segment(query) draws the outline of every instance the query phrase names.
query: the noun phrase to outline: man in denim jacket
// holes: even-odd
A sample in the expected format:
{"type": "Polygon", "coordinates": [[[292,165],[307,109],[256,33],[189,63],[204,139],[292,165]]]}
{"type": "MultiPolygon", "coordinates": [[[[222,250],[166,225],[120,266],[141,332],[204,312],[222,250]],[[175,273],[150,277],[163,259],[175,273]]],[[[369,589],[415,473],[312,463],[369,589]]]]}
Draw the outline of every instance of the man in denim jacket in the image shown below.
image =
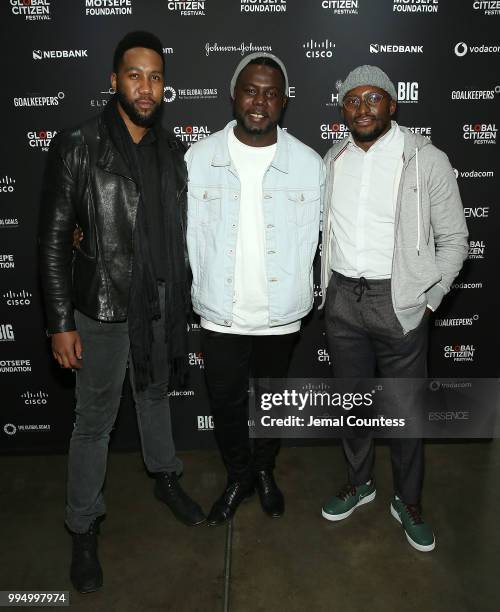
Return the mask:
{"type": "Polygon", "coordinates": [[[216,525],[231,519],[240,503],[257,488],[263,510],[273,518],[284,513],[284,498],[273,477],[279,439],[256,439],[252,452],[248,438],[247,409],[249,376],[281,378],[286,376],[291,353],[300,328],[300,321],[313,306],[313,285],[312,266],[318,240],[321,196],[324,178],[324,168],[321,158],[308,147],[278,127],[287,100],[288,80],[285,66],[276,56],[265,53],[254,53],[245,57],[237,66],[230,87],[235,119],[222,130],[192,146],[186,155],[189,177],[187,242],[193,276],[192,301],[195,312],[201,316],[206,378],[215,425],[216,438],[228,473],[228,486],[213,506],[208,518],[209,524],[216,525]]]}

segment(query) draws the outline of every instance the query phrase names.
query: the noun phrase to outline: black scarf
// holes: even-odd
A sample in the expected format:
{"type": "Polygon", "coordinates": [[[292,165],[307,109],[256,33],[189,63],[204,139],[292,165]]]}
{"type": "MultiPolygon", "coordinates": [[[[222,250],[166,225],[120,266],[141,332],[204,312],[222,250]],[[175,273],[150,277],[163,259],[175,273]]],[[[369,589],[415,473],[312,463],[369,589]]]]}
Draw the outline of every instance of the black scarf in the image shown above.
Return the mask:
{"type": "MultiPolygon", "coordinates": [[[[153,267],[153,262],[149,247],[147,222],[142,199],[142,182],[136,147],[117,109],[117,101],[113,97],[105,108],[103,116],[113,144],[126,163],[139,191],[139,197],[133,237],[134,251],[133,265],[128,307],[128,326],[136,389],[141,391],[158,376],[163,377],[165,373],[153,372],[152,355],[153,332],[152,321],[161,317],[157,282],[153,267]]],[[[178,182],[177,170],[173,157],[172,148],[161,127],[156,125],[151,128],[155,131],[159,166],[161,178],[161,202],[163,213],[163,235],[165,239],[165,247],[167,277],[165,281],[165,340],[167,344],[169,384],[173,386],[182,385],[187,369],[187,316],[189,301],[188,287],[189,283],[185,257],[184,213],[178,200],[176,186],[178,182]]]]}

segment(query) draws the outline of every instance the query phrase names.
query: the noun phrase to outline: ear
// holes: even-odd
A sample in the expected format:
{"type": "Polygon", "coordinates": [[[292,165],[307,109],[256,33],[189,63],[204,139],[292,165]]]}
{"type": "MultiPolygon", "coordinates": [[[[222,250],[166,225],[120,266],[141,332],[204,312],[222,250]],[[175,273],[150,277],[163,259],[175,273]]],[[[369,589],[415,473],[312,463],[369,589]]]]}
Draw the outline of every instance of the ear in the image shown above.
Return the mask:
{"type": "Polygon", "coordinates": [[[110,78],[111,86],[116,92],[116,87],[117,77],[116,73],[113,72],[110,78]]]}
{"type": "Polygon", "coordinates": [[[285,95],[284,97],[283,95],[282,109],[285,109],[287,105],[288,101],[288,97],[285,95]]]}
{"type": "Polygon", "coordinates": [[[389,110],[390,112],[390,116],[392,117],[396,111],[397,103],[394,99],[391,99],[390,104],[389,110]]]}

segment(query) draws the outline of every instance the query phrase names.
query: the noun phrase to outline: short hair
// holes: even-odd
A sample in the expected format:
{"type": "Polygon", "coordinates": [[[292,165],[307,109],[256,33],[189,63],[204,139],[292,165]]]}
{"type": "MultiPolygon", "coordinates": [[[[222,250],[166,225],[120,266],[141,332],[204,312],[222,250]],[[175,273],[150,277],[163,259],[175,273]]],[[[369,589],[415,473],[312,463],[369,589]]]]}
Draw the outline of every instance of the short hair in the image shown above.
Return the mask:
{"type": "Polygon", "coordinates": [[[138,47],[151,49],[159,54],[162,60],[163,71],[165,67],[165,63],[163,53],[163,46],[159,38],[150,32],[142,31],[134,31],[128,33],[120,40],[115,49],[113,59],[113,72],[117,73],[118,72],[124,55],[127,50],[138,47]]]}
{"type": "MultiPolygon", "coordinates": [[[[283,90],[286,95],[286,78],[280,65],[273,59],[265,56],[261,56],[253,59],[246,65],[259,65],[268,66],[275,69],[279,71],[283,81],[283,90]]],[[[244,69],[239,73],[238,78],[240,76],[244,69]]]]}

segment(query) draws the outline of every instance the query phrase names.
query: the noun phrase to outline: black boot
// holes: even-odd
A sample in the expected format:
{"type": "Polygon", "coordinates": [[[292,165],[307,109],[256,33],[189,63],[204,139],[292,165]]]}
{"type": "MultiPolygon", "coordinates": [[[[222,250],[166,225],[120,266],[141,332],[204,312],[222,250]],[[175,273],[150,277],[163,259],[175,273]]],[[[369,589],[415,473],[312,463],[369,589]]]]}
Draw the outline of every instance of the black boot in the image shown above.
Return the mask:
{"type": "Polygon", "coordinates": [[[79,533],[71,532],[73,542],[72,551],[72,559],[70,573],[71,581],[75,589],[81,593],[88,593],[96,591],[102,587],[103,581],[103,576],[102,569],[97,554],[97,546],[98,524],[96,519],[91,524],[87,532],[83,533],[79,533]]]}
{"type": "Polygon", "coordinates": [[[206,518],[200,506],[186,494],[179,484],[177,476],[175,472],[171,473],[160,473],[155,475],[156,481],[154,492],[156,498],[165,503],[170,509],[176,518],[183,523],[189,526],[193,526],[201,524],[205,522],[206,518]]]}

